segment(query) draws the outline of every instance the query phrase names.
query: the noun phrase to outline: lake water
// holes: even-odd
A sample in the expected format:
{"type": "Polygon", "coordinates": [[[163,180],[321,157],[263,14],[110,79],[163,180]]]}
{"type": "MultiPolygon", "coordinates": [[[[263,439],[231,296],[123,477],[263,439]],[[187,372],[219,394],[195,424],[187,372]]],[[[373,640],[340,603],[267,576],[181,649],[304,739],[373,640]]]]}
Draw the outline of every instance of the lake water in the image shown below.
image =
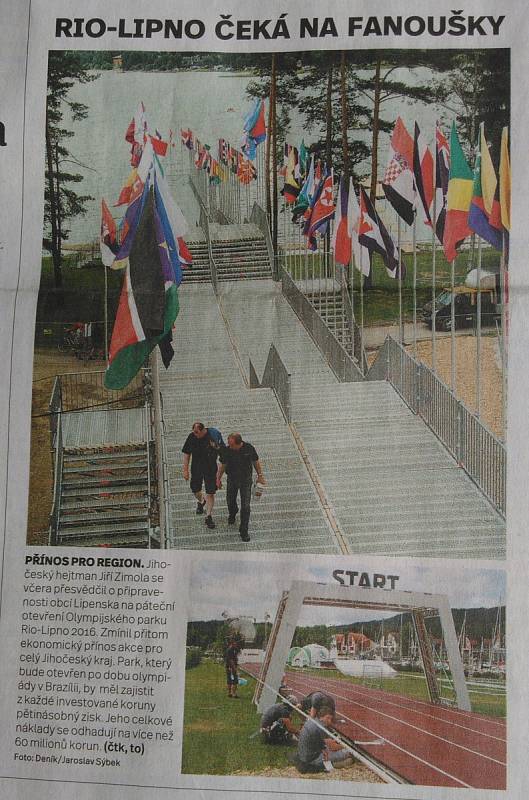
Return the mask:
{"type": "MultiPolygon", "coordinates": [[[[144,102],[151,131],[157,128],[165,138],[172,128],[177,144],[172,153],[172,169],[181,167],[180,128],[190,128],[202,142],[210,144],[215,154],[217,138],[223,137],[238,148],[241,140],[243,120],[251,104],[245,91],[253,76],[218,72],[173,72],[153,73],[105,71],[92,83],[73,86],[70,98],[86,104],[89,109],[87,118],[77,122],[68,121],[66,126],[76,134],[67,144],[74,158],[84,166],[67,165],[85,176],[83,182],[74,187],[79,193],[92,195],[95,199],[87,204],[87,214],[71,221],[70,243],[92,241],[99,236],[101,197],[110,205],[115,201],[130,171],[130,146],[124,139],[126,130],[140,102],[144,102]]],[[[436,118],[444,119],[446,111],[434,105],[426,105],[396,98],[383,104],[383,117],[391,120],[400,114],[411,133],[416,119],[427,141],[432,140],[436,118]]],[[[294,112],[288,141],[297,145],[304,136],[306,144],[317,138],[317,132],[307,132],[299,115],[294,112]]],[[[414,70],[395,70],[395,80],[404,79],[414,83],[426,82],[431,75],[426,68],[414,70]]],[[[383,173],[387,159],[389,136],[382,134],[379,152],[379,176],[383,173]]],[[[358,137],[370,142],[370,132],[360,132],[358,137]]]]}

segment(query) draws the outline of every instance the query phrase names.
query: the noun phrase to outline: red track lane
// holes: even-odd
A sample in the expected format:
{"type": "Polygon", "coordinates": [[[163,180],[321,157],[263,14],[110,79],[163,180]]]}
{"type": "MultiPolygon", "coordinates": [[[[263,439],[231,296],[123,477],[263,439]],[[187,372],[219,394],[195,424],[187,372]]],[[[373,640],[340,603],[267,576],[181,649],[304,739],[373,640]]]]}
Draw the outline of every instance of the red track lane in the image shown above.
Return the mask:
{"type": "MultiPolygon", "coordinates": [[[[335,698],[338,716],[346,721],[337,723],[336,730],[355,742],[370,742],[380,737],[385,742],[375,745],[357,745],[364,751],[413,784],[424,785],[506,789],[506,765],[505,725],[482,715],[443,708],[390,693],[358,686],[342,680],[310,676],[306,677],[288,672],[284,680],[296,694],[305,695],[317,689],[323,690],[335,698]]],[[[246,665],[245,669],[256,677],[259,673],[255,665],[246,665]]]]}

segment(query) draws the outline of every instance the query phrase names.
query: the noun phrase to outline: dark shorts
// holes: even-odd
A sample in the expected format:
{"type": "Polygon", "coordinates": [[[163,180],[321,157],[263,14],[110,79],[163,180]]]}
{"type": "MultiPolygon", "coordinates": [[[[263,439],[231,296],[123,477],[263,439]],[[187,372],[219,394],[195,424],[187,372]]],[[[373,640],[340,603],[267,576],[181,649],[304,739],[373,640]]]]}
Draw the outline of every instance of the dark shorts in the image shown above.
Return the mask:
{"type": "Polygon", "coordinates": [[[213,494],[217,491],[216,480],[217,468],[216,470],[216,463],[213,467],[206,465],[204,466],[198,465],[196,469],[191,471],[190,488],[194,494],[202,489],[202,485],[204,484],[206,494],[213,494]]]}
{"type": "Polygon", "coordinates": [[[238,685],[239,681],[237,672],[235,672],[232,670],[228,668],[226,668],[227,685],[229,686],[234,685],[238,685]]]}

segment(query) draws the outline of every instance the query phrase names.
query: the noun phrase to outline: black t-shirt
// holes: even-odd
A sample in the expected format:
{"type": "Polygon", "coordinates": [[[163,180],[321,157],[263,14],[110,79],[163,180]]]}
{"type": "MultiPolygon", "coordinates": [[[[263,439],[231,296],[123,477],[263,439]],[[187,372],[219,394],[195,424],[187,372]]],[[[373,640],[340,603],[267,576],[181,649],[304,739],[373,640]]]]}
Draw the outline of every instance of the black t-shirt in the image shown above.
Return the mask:
{"type": "Polygon", "coordinates": [[[226,472],[229,477],[237,481],[245,480],[251,478],[252,474],[252,465],[258,461],[259,457],[253,445],[247,442],[243,442],[242,447],[238,450],[233,450],[228,447],[222,448],[220,455],[221,463],[225,464],[226,472]]]}
{"type": "Polygon", "coordinates": [[[280,719],[290,718],[292,714],[292,709],[285,703],[277,703],[268,708],[263,715],[261,721],[261,728],[269,728],[272,724],[280,719]]]}
{"type": "Polygon", "coordinates": [[[238,655],[239,651],[237,647],[231,646],[226,649],[225,654],[225,664],[227,668],[233,668],[238,666],[238,655]]]}
{"type": "Polygon", "coordinates": [[[215,465],[216,460],[219,453],[218,447],[208,431],[204,437],[198,438],[192,431],[188,436],[182,448],[182,452],[192,456],[191,468],[194,468],[215,465]]]}

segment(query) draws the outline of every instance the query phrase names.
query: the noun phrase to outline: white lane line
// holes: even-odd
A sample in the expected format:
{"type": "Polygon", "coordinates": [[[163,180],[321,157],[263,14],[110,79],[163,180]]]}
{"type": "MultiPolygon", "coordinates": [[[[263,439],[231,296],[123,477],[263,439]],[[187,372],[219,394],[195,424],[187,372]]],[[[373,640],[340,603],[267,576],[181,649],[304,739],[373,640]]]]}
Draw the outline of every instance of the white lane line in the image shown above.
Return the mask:
{"type": "Polygon", "coordinates": [[[505,762],[479,752],[439,735],[405,721],[398,717],[388,714],[368,705],[360,703],[347,696],[341,695],[335,692],[334,695],[362,708],[369,709],[375,713],[388,718],[413,729],[421,733],[444,742],[452,746],[473,754],[479,757],[493,762],[503,766],[507,766],[505,762]]]}
{"type": "MultiPolygon", "coordinates": [[[[383,697],[386,703],[400,708],[404,707],[411,712],[419,715],[428,717],[441,723],[460,728],[500,742],[506,742],[506,738],[487,733],[453,721],[435,714],[417,710],[409,706],[403,706],[396,702],[383,697]]],[[[347,684],[345,688],[349,691],[354,691],[363,697],[369,697],[371,693],[364,690],[364,687],[347,684]]],[[[332,679],[325,678],[326,682],[335,686],[346,682],[332,679]]],[[[414,702],[413,698],[402,697],[404,701],[414,702]]],[[[387,696],[393,696],[389,691],[387,696]]],[[[378,693],[374,696],[380,696],[378,693]]],[[[373,695],[370,696],[373,700],[373,695]]]]}
{"type": "MultiPolygon", "coordinates": [[[[439,773],[447,777],[466,788],[475,788],[437,766],[397,744],[393,741],[383,736],[376,731],[363,724],[356,721],[341,712],[340,712],[345,719],[349,720],[352,724],[365,730],[376,737],[380,738],[390,746],[405,754],[411,758],[425,765],[434,771],[439,773]]],[[[305,684],[307,688],[311,688],[310,684],[305,684]]]]}

